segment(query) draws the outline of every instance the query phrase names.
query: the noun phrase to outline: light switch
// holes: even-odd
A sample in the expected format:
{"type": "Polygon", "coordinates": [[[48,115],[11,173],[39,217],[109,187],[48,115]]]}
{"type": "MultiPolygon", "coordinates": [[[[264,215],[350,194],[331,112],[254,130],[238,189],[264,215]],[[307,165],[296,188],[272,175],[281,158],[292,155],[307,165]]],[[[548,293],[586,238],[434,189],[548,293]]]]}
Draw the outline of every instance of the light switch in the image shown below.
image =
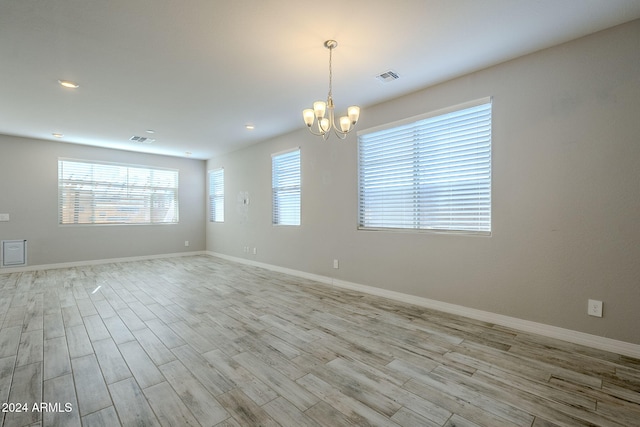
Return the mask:
{"type": "Polygon", "coordinates": [[[0,222],[8,222],[10,219],[10,215],[7,213],[1,213],[0,216],[0,222]]]}

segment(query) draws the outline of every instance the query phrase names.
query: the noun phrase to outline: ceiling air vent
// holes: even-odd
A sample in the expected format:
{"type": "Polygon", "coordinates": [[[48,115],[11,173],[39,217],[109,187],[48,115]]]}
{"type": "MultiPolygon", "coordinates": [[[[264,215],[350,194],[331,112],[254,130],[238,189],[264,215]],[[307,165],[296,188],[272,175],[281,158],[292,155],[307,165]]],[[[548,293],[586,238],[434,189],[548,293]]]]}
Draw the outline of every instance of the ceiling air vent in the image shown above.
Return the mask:
{"type": "Polygon", "coordinates": [[[384,72],[376,76],[377,79],[385,83],[386,83],[399,79],[399,75],[394,71],[393,70],[389,70],[389,71],[384,72]]]}
{"type": "Polygon", "coordinates": [[[133,142],[144,143],[149,144],[154,142],[156,140],[152,138],[143,137],[139,136],[132,136],[129,140],[133,142]]]}

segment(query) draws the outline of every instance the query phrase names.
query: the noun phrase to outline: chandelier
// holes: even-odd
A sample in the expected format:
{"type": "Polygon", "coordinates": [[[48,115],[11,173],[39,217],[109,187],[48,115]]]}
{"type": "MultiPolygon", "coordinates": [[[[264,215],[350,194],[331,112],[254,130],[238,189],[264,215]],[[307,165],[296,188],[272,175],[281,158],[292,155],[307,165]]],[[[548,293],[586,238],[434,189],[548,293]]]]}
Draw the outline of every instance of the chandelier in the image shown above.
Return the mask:
{"type": "Polygon", "coordinates": [[[325,48],[329,49],[329,87],[327,101],[317,101],[313,103],[313,109],[305,109],[303,112],[303,119],[309,130],[313,135],[320,136],[325,140],[329,137],[331,129],[341,139],[345,139],[347,134],[351,131],[358,120],[360,111],[358,106],[350,106],[347,110],[347,116],[343,116],[339,118],[339,127],[338,129],[334,115],[334,105],[332,95],[332,52],[337,46],[337,41],[333,40],[327,40],[324,44],[325,48]],[[317,130],[314,130],[314,122],[317,122],[317,130]]]}

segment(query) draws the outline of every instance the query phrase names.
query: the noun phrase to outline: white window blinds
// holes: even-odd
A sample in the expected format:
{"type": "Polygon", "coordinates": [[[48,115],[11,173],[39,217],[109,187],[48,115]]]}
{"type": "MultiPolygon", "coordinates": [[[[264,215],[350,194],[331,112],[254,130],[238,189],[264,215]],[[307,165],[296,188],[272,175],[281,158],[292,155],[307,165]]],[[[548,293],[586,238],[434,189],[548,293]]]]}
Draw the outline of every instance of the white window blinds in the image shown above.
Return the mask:
{"type": "Polygon", "coordinates": [[[300,148],[288,152],[272,155],[272,188],[273,216],[272,221],[274,225],[300,225],[301,172],[300,167],[300,148]]]}
{"type": "Polygon", "coordinates": [[[224,222],[224,169],[220,168],[209,172],[209,222],[224,222]]]}
{"type": "Polygon", "coordinates": [[[358,138],[359,164],[359,227],[365,229],[417,229],[474,232],[488,234],[491,230],[491,98],[486,98],[446,112],[434,114],[380,129],[362,132],[358,138]]]}
{"type": "Polygon", "coordinates": [[[101,163],[79,160],[66,160],[60,159],[58,163],[59,217],[59,224],[157,224],[178,222],[178,170],[162,169],[110,163],[101,163]]]}

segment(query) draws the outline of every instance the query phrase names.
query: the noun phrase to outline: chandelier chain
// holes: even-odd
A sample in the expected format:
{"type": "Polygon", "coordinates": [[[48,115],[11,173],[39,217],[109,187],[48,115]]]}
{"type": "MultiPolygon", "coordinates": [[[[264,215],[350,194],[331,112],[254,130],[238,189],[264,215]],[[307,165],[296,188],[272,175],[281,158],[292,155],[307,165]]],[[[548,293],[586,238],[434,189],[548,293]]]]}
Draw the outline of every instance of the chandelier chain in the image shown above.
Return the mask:
{"type": "Polygon", "coordinates": [[[328,98],[331,99],[332,97],[332,55],[333,47],[329,47],[329,85],[328,98]]]}

